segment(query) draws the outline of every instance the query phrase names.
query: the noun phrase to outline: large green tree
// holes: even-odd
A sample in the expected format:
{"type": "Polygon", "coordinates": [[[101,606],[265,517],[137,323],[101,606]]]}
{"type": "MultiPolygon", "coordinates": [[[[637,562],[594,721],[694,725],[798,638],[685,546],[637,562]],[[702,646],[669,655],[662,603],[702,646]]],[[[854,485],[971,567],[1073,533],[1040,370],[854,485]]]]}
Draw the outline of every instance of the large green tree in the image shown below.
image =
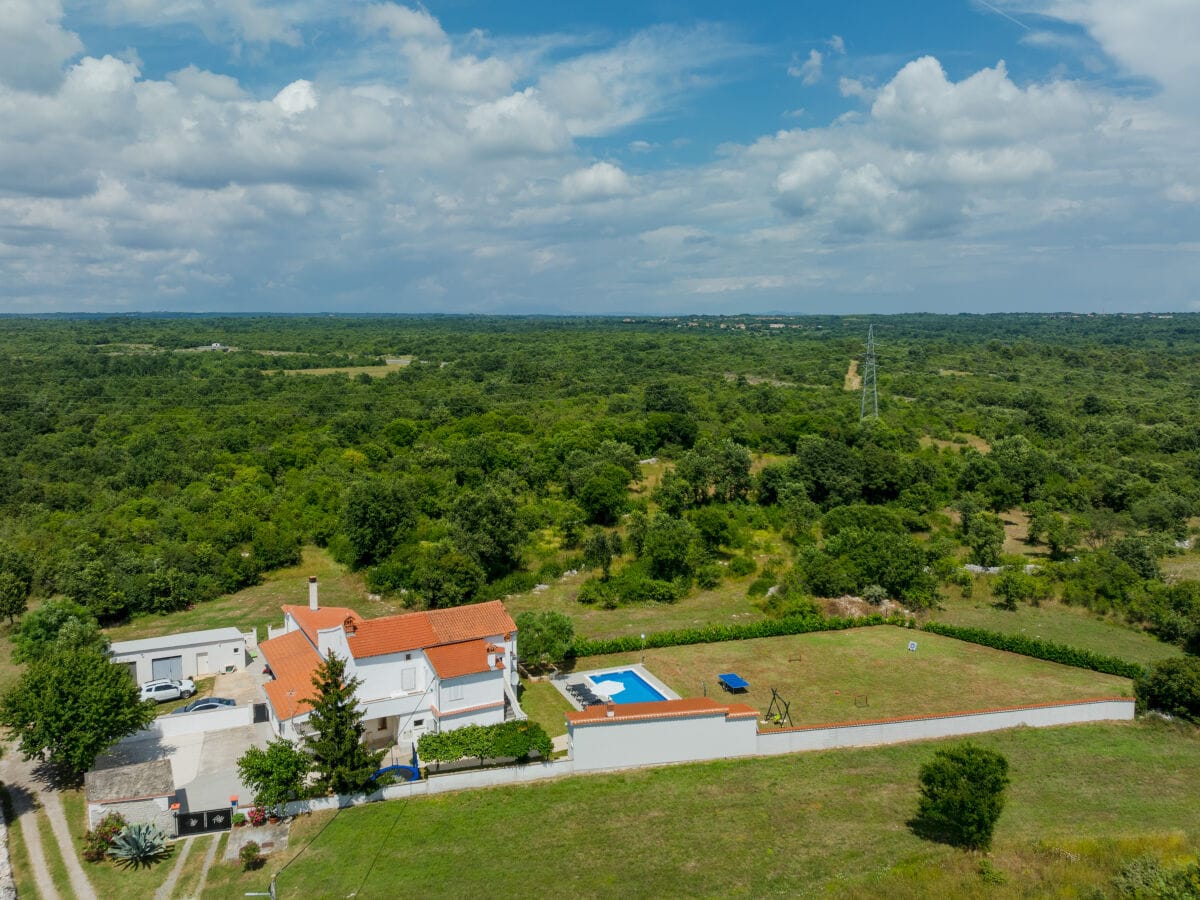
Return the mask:
{"type": "Polygon", "coordinates": [[[250,747],[236,762],[241,781],[254,791],[254,804],[264,808],[274,808],[282,815],[284,804],[302,795],[306,779],[313,765],[312,757],[289,739],[270,740],[266,748],[250,747]]]}
{"type": "Polygon", "coordinates": [[[570,654],[574,637],[573,621],[567,616],[552,610],[539,612],[526,611],[519,614],[515,621],[518,630],[519,650],[522,661],[533,668],[540,668],[562,662],[570,654]]]}
{"type": "Polygon", "coordinates": [[[0,722],[14,729],[20,751],[26,759],[44,759],[59,768],[66,781],[78,783],[100,755],[122,738],[147,726],[155,717],[153,704],[141,702],[138,688],[123,670],[110,662],[106,653],[93,645],[54,651],[30,661],[17,684],[0,699],[0,722]]]}
{"type": "Polygon", "coordinates": [[[14,661],[18,663],[33,661],[62,650],[95,647],[106,651],[108,644],[95,618],[88,609],[70,600],[53,598],[44,602],[35,610],[25,615],[12,633],[14,661]]]}
{"type": "Polygon", "coordinates": [[[313,693],[311,700],[313,707],[307,723],[312,733],[306,740],[306,750],[310,755],[318,789],[337,794],[354,793],[368,789],[371,776],[379,769],[379,763],[386,751],[371,751],[362,742],[364,731],[362,723],[363,711],[356,700],[356,689],[361,683],[358,678],[346,678],[346,661],[330,651],[312,677],[313,693]]]}
{"type": "Polygon", "coordinates": [[[1005,791],[1010,782],[1008,762],[1003,755],[970,742],[964,742],[949,748],[936,751],[932,760],[922,765],[919,774],[919,798],[917,815],[914,824],[919,831],[971,849],[986,850],[990,847],[995,826],[1004,807],[1005,791]]]}
{"type": "Polygon", "coordinates": [[[527,526],[516,514],[516,499],[510,492],[497,485],[490,483],[461,495],[452,508],[450,517],[456,545],[477,559],[489,579],[498,578],[519,567],[521,560],[521,546],[527,531],[527,526]]]}

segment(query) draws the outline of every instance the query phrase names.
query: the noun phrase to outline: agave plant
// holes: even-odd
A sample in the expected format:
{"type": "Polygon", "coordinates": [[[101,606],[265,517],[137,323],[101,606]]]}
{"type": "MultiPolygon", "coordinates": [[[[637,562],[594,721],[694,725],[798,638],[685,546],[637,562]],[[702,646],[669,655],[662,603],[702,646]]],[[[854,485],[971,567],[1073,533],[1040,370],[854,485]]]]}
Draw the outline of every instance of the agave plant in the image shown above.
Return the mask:
{"type": "Polygon", "coordinates": [[[141,867],[148,868],[168,855],[170,851],[167,835],[157,826],[149,823],[138,823],[126,826],[114,839],[108,853],[115,861],[118,866],[135,869],[141,867]]]}

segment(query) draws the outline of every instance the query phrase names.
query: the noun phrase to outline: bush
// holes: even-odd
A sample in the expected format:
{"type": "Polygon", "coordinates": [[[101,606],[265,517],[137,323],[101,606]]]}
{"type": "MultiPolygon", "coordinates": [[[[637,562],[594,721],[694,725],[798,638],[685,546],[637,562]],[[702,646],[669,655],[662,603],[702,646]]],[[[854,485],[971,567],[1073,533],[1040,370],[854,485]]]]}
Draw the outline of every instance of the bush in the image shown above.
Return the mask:
{"type": "Polygon", "coordinates": [[[749,557],[740,555],[733,557],[729,564],[729,570],[734,576],[741,577],[752,574],[757,570],[757,566],[754,560],[749,557]]]}
{"type": "Polygon", "coordinates": [[[103,817],[94,829],[87,831],[84,838],[82,855],[85,860],[91,862],[98,862],[106,858],[115,838],[127,824],[126,820],[120,813],[110,812],[103,817]]]}
{"type": "Polygon", "coordinates": [[[1101,655],[1090,651],[1042,640],[972,628],[947,625],[943,623],[931,622],[922,627],[924,631],[1019,654],[1071,666],[1134,679],[1139,678],[1145,671],[1141,665],[1116,658],[1101,655]]]}
{"type": "Polygon", "coordinates": [[[267,811],[262,807],[255,806],[250,808],[247,812],[247,819],[251,826],[261,826],[267,821],[267,811]]]}
{"type": "Polygon", "coordinates": [[[769,575],[764,574],[752,582],[747,590],[747,596],[752,598],[765,596],[770,589],[775,586],[776,581],[774,577],[769,575]]]}
{"type": "Polygon", "coordinates": [[[235,827],[244,825],[247,820],[247,816],[241,812],[236,812],[232,818],[232,823],[235,827]]]}
{"type": "Polygon", "coordinates": [[[721,569],[715,564],[709,563],[701,566],[696,570],[695,577],[697,586],[705,590],[710,590],[715,588],[721,583],[721,569]]]}
{"type": "Polygon", "coordinates": [[[1007,759],[997,752],[965,741],[958,745],[935,752],[933,759],[921,766],[919,777],[920,794],[917,816],[913,823],[914,830],[967,848],[985,850],[989,848],[996,823],[1003,809],[1005,790],[1009,783],[1007,759]]]}
{"type": "Polygon", "coordinates": [[[243,871],[250,871],[255,870],[261,867],[265,861],[261,853],[260,845],[254,841],[248,841],[241,848],[239,852],[239,858],[241,862],[243,871]]]}
{"type": "Polygon", "coordinates": [[[1154,664],[1150,671],[1139,676],[1135,682],[1135,692],[1140,709],[1153,709],[1194,722],[1200,722],[1200,657],[1180,657],[1162,660],[1154,664]]]}

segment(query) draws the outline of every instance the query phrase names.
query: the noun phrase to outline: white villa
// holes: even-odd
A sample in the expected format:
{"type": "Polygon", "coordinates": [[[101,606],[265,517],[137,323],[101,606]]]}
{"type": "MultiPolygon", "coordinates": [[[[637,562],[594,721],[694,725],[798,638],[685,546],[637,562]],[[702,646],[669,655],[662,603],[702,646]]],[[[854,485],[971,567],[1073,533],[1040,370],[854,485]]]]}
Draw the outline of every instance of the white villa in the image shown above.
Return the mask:
{"type": "Polygon", "coordinates": [[[265,685],[271,725],[279,736],[295,738],[303,734],[311,708],[312,675],[329,650],[348,661],[347,675],[361,679],[357,697],[365,712],[366,741],[373,747],[389,746],[401,741],[415,741],[421,734],[453,729],[468,724],[498,724],[510,718],[526,718],[516,699],[516,626],[501,601],[364,620],[347,608],[319,606],[316,578],[309,578],[309,606],[283,606],[284,623],[281,629],[269,628],[269,639],[259,646],[274,678],[265,685]]]}

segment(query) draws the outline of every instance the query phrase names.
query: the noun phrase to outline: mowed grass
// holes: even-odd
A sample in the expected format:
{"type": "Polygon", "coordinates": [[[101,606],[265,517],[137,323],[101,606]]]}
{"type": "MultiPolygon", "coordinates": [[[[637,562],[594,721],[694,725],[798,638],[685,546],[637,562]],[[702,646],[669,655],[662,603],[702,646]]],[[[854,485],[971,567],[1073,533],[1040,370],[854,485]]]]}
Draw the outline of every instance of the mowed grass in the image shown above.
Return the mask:
{"type": "Polygon", "coordinates": [[[1195,732],[1157,721],[1018,730],[977,736],[973,740],[1004,753],[1011,763],[1012,787],[995,835],[993,863],[1009,880],[1003,888],[987,886],[978,878],[979,856],[915,837],[905,825],[916,807],[918,769],[943,742],[676,766],[370,805],[302,818],[293,828],[289,849],[261,871],[245,877],[225,866],[204,897],[235,897],[247,890],[264,890],[270,874],[305,847],[277,881],[280,898],[392,897],[400,884],[413,895],[634,897],[743,895],[976,896],[1080,895],[1108,882],[1124,858],[1148,849],[1180,855],[1200,840],[1200,780],[1192,777],[1200,763],[1200,741],[1195,732]]]}
{"type": "Polygon", "coordinates": [[[551,737],[566,734],[565,712],[573,708],[563,695],[547,681],[535,682],[524,680],[521,684],[521,689],[518,701],[530,720],[541,725],[551,737]]]}
{"type": "Polygon", "coordinates": [[[36,883],[22,827],[16,818],[11,796],[7,787],[0,784],[0,798],[7,826],[7,840],[14,882],[19,897],[33,897],[38,896],[35,887],[36,883]]]}
{"type": "MultiPolygon", "coordinates": [[[[891,626],[880,626],[850,630],[646,650],[645,666],[683,697],[707,695],[740,700],[765,712],[771,703],[773,687],[788,701],[794,725],[870,720],[1112,696],[1133,696],[1130,680],[1033,659],[944,637],[891,626]],[[750,690],[733,698],[717,685],[717,674],[734,671],[750,682],[750,690]],[[916,653],[906,649],[910,639],[919,643],[916,653]]],[[[641,652],[578,659],[576,671],[639,662],[641,652]]]]}
{"type": "Polygon", "coordinates": [[[152,897],[157,889],[166,879],[175,861],[175,856],[181,849],[178,843],[172,844],[173,849],[170,855],[148,868],[140,868],[136,870],[119,868],[112,861],[88,862],[82,859],[83,842],[87,829],[86,801],[82,791],[71,790],[60,793],[64,812],[76,854],[80,861],[86,875],[99,897],[152,897]]]}
{"type": "Polygon", "coordinates": [[[623,605],[610,610],[594,605],[581,604],[576,599],[580,586],[593,572],[582,572],[574,576],[567,576],[549,585],[547,590],[537,593],[532,592],[504,599],[506,607],[514,617],[521,612],[551,610],[562,613],[573,619],[576,635],[588,638],[610,638],[713,624],[728,624],[758,620],[766,616],[747,598],[747,590],[755,576],[725,580],[714,590],[695,592],[673,603],[644,603],[623,605]]]}
{"type": "Polygon", "coordinates": [[[1133,629],[1114,620],[1101,617],[1085,609],[1048,601],[1037,607],[1021,604],[1015,612],[999,609],[994,604],[981,583],[976,583],[976,597],[968,599],[950,599],[943,601],[943,607],[932,614],[931,619],[953,625],[980,628],[1060,643],[1147,665],[1162,659],[1182,654],[1181,648],[1160,641],[1147,633],[1133,629]]]}
{"type": "Polygon", "coordinates": [[[260,640],[266,638],[266,624],[282,625],[281,605],[304,605],[308,603],[308,576],[318,576],[320,603],[325,606],[345,606],[368,618],[402,611],[400,604],[386,600],[370,601],[362,577],[335,562],[323,548],[305,547],[300,565],[268,573],[261,584],[195,606],[191,609],[169,614],[138,616],[128,623],[108,629],[106,633],[111,641],[129,640],[175,633],[233,626],[245,630],[257,627],[260,640]]]}

